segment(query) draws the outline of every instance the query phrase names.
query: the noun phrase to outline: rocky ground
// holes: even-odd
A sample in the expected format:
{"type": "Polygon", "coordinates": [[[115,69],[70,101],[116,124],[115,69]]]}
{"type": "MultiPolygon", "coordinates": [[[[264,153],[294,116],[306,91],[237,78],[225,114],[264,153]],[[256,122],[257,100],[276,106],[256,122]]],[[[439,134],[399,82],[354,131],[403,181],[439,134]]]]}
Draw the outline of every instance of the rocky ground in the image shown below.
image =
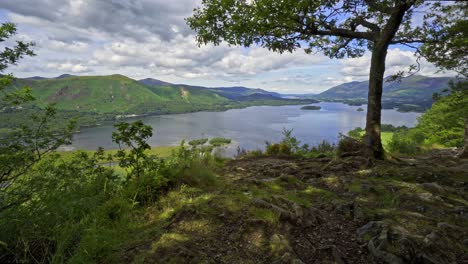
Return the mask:
{"type": "Polygon", "coordinates": [[[396,159],[374,163],[370,168],[368,160],[361,157],[303,159],[282,157],[248,157],[230,161],[216,172],[218,178],[216,186],[203,189],[186,189],[171,193],[158,210],[159,219],[153,221],[165,221],[164,228],[150,241],[127,250],[126,261],[149,263],[468,263],[468,160],[457,159],[450,150],[432,152],[416,158],[396,159]],[[167,218],[161,218],[166,212],[167,218]]]}

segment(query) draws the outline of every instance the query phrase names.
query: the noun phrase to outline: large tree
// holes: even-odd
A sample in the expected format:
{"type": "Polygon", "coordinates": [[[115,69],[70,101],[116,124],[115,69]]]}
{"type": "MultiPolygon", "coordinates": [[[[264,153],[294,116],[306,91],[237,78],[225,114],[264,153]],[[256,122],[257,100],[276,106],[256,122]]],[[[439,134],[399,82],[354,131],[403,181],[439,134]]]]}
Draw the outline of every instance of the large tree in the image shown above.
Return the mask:
{"type": "Polygon", "coordinates": [[[276,52],[291,52],[299,48],[304,48],[306,52],[320,51],[332,58],[357,57],[362,56],[367,49],[372,52],[369,79],[369,86],[365,143],[370,157],[383,160],[384,153],[381,141],[381,102],[387,51],[390,45],[397,44],[411,46],[424,42],[428,35],[423,34],[431,30],[438,31],[430,14],[423,15],[418,12],[427,12],[432,4],[419,0],[397,0],[393,1],[365,0],[334,0],[330,1],[316,0],[202,0],[202,6],[194,10],[193,16],[187,19],[188,26],[197,31],[197,39],[200,44],[213,43],[217,45],[224,41],[231,45],[241,45],[246,47],[258,45],[276,52]],[[414,20],[416,10],[419,18],[414,20]]]}

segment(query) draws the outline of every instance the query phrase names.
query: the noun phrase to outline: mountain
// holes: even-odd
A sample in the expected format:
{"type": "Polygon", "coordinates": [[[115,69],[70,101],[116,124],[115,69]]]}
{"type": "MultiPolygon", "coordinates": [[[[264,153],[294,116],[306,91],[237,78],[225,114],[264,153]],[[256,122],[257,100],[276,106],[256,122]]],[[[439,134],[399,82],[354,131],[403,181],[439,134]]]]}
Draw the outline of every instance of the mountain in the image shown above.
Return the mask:
{"type": "MultiPolygon", "coordinates": [[[[417,105],[426,108],[430,107],[432,103],[432,96],[435,92],[440,93],[448,87],[448,82],[453,78],[445,77],[428,77],[420,75],[415,75],[403,79],[399,82],[384,82],[383,93],[383,104],[390,107],[407,104],[417,105]]],[[[367,101],[368,86],[368,81],[358,82],[353,82],[345,83],[331,88],[315,96],[315,98],[326,100],[354,100],[367,101]]]]}
{"type": "Polygon", "coordinates": [[[39,76],[34,76],[30,77],[24,79],[31,80],[43,80],[47,79],[47,78],[39,76]]]}
{"type": "Polygon", "coordinates": [[[209,88],[212,90],[227,98],[234,100],[241,99],[242,97],[249,96],[254,94],[258,94],[269,95],[271,99],[279,99],[283,96],[282,95],[278,93],[266,91],[266,90],[255,88],[248,88],[240,86],[236,87],[221,87],[209,88]]]}
{"type": "Polygon", "coordinates": [[[232,87],[211,87],[195,86],[183,84],[176,84],[170,83],[155,79],[149,78],[137,81],[140,83],[152,87],[162,86],[183,87],[187,89],[192,89],[205,90],[216,93],[226,98],[233,100],[241,100],[243,97],[255,94],[260,94],[271,95],[270,99],[274,100],[277,99],[281,99],[282,95],[278,93],[266,91],[266,90],[255,88],[249,88],[240,86],[232,87]]]}
{"type": "Polygon", "coordinates": [[[144,85],[151,86],[161,86],[174,85],[171,83],[165,82],[160,80],[149,78],[144,79],[138,80],[138,82],[144,85]]]}
{"type": "Polygon", "coordinates": [[[62,79],[74,77],[78,77],[77,76],[68,74],[63,74],[59,76],[54,79],[62,79]]]}
{"type": "Polygon", "coordinates": [[[133,80],[121,75],[99,76],[62,76],[58,78],[33,81],[17,79],[16,86],[28,85],[32,89],[32,93],[37,99],[38,106],[43,106],[49,103],[55,103],[58,109],[63,110],[73,110],[85,112],[107,113],[114,112],[118,113],[135,111],[142,105],[157,104],[166,100],[154,93],[146,87],[133,80]]]}
{"type": "Polygon", "coordinates": [[[179,113],[207,110],[224,110],[236,107],[244,107],[252,105],[274,105],[308,103],[304,100],[289,100],[281,98],[279,94],[259,89],[253,89],[242,87],[210,88],[180,84],[174,84],[154,79],[145,79],[137,81],[122,75],[96,76],[75,76],[66,74],[55,78],[38,78],[16,79],[11,89],[27,86],[31,88],[33,96],[37,99],[33,106],[42,107],[53,102],[59,110],[111,116],[133,114],[156,114],[179,113]]]}

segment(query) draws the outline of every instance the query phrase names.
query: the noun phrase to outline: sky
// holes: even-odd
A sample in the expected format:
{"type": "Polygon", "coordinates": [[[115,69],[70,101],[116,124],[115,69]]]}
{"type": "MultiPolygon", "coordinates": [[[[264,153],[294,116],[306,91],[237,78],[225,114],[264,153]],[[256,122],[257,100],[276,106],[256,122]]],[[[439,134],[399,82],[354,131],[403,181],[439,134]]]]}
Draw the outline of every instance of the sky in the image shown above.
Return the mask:
{"type": "MultiPolygon", "coordinates": [[[[10,67],[8,71],[19,77],[29,77],[33,76],[54,77],[64,74],[83,75],[98,75],[121,74],[134,79],[152,78],[174,83],[180,83],[210,87],[229,86],[242,86],[258,88],[284,93],[317,93],[346,82],[367,80],[370,62],[369,52],[360,58],[333,60],[320,54],[306,54],[301,48],[292,53],[276,54],[260,47],[248,48],[210,45],[198,46],[195,40],[195,34],[185,23],[184,18],[191,16],[194,8],[200,5],[201,0],[16,0],[0,0],[0,22],[14,22],[18,28],[18,34],[9,42],[4,42],[3,45],[11,45],[13,40],[34,41],[37,45],[33,48],[37,56],[23,59],[17,66],[10,67]]],[[[386,76],[401,70],[407,70],[409,65],[414,64],[416,60],[412,51],[402,47],[391,47],[388,53],[386,76]]],[[[422,61],[420,74],[428,76],[453,76],[450,72],[438,73],[436,68],[428,62],[422,61]]]]}

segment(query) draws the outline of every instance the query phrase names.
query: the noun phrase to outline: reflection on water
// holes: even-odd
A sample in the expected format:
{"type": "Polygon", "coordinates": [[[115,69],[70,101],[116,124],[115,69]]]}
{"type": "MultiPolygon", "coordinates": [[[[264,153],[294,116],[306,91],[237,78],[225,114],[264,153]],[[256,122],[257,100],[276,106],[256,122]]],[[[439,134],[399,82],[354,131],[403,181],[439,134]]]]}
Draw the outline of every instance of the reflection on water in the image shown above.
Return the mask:
{"type": "MultiPolygon", "coordinates": [[[[150,146],[158,146],[177,145],[183,138],[187,140],[206,137],[224,137],[232,139],[234,143],[225,151],[230,156],[238,146],[248,149],[264,148],[265,141],[277,142],[282,138],[281,132],[283,128],[294,129],[293,135],[304,143],[315,145],[324,140],[336,143],[339,132],[344,133],[356,127],[364,127],[366,112],[355,111],[360,107],[336,103],[328,103],[324,102],[318,104],[323,108],[319,110],[300,110],[301,106],[258,106],[241,109],[234,109],[223,112],[204,112],[170,115],[145,117],[141,119],[145,124],[153,126],[154,134],[149,141],[150,146]]],[[[81,133],[75,135],[72,147],[76,149],[95,149],[99,146],[109,149],[118,147],[111,141],[111,135],[114,130],[113,126],[108,125],[99,127],[83,129],[81,133]]],[[[419,113],[401,113],[394,110],[382,110],[382,123],[399,126],[403,125],[411,127],[416,124],[419,113]]]]}

